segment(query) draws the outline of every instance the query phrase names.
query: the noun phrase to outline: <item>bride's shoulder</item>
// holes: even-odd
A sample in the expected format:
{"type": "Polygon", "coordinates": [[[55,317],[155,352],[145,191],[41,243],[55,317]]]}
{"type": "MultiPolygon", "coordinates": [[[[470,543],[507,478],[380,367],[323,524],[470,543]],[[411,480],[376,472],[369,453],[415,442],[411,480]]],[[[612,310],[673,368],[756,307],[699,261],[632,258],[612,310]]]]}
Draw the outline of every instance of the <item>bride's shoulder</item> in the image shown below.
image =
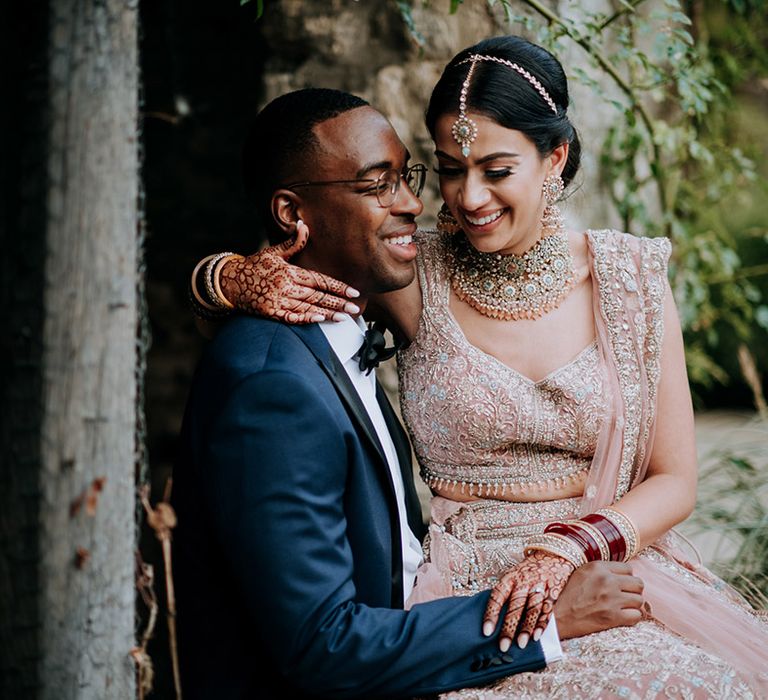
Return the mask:
{"type": "Polygon", "coordinates": [[[671,253],[671,240],[666,237],[658,237],[640,236],[613,229],[591,229],[586,231],[586,240],[595,254],[611,256],[616,254],[629,253],[642,258],[658,258],[666,263],[671,253]]]}

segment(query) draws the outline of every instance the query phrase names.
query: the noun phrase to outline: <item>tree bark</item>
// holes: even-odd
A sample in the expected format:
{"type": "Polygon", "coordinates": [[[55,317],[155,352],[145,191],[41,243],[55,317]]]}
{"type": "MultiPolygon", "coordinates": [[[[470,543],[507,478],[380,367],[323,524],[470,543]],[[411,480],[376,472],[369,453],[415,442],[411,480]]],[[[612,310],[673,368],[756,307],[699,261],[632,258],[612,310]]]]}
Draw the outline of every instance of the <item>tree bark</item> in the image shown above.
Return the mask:
{"type": "MultiPolygon", "coordinates": [[[[13,690],[47,698],[132,698],[135,694],[135,671],[129,654],[135,639],[134,555],[136,544],[135,500],[137,199],[139,174],[137,140],[138,65],[136,0],[50,0],[47,14],[48,42],[42,70],[48,96],[32,119],[44,125],[43,146],[31,144],[29,150],[46,153],[45,167],[38,170],[38,214],[29,203],[3,221],[18,224],[17,240],[27,233],[43,254],[34,260],[40,270],[28,284],[15,275],[31,293],[30,308],[41,307],[39,322],[11,324],[13,333],[26,328],[33,351],[27,371],[30,389],[27,431],[3,430],[1,482],[12,484],[12,493],[2,498],[23,520],[1,522],[0,541],[4,546],[0,576],[0,599],[5,603],[20,595],[35,595],[22,617],[0,622],[4,670],[11,669],[17,679],[0,681],[1,694],[13,690]],[[33,562],[9,555],[17,534],[26,539],[33,562]],[[21,633],[25,647],[20,651],[12,645],[21,633]],[[29,492],[24,503],[8,503],[11,498],[22,498],[29,492]]],[[[20,265],[29,264],[29,253],[20,246],[20,265]]],[[[12,409],[19,404],[17,395],[4,394],[12,409]]]]}

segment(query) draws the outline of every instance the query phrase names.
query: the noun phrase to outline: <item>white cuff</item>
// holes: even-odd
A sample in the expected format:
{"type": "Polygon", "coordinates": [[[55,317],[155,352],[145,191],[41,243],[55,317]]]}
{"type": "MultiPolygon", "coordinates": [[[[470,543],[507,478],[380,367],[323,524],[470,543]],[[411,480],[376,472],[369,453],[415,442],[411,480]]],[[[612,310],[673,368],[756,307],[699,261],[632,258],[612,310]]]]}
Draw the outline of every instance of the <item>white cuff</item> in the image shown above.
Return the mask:
{"type": "Polygon", "coordinates": [[[540,639],[540,641],[547,664],[563,659],[563,651],[560,642],[560,640],[554,615],[552,615],[540,639]]]}

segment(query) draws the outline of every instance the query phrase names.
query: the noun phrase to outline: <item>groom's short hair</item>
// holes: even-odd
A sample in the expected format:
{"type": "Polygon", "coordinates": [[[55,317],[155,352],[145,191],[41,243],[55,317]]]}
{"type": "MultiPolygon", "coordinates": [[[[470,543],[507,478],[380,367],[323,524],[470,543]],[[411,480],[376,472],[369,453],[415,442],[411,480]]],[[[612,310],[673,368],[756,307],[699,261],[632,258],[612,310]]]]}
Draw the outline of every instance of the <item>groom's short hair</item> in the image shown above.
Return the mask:
{"type": "Polygon", "coordinates": [[[247,194],[253,198],[256,208],[268,232],[273,233],[275,228],[270,209],[271,196],[281,185],[291,181],[312,179],[312,166],[321,145],[312,130],[316,125],[350,110],[370,104],[363,99],[347,92],[325,88],[306,88],[284,94],[268,103],[257,115],[251,125],[244,144],[242,161],[244,182],[247,194]]]}

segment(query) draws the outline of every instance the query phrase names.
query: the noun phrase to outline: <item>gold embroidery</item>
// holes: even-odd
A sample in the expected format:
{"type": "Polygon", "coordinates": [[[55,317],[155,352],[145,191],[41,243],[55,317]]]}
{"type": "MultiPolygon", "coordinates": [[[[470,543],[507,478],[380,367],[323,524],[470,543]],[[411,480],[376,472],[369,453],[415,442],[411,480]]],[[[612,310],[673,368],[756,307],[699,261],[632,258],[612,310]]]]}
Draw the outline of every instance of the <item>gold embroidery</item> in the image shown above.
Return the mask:
{"type": "Polygon", "coordinates": [[[616,420],[623,431],[621,462],[614,501],[618,499],[628,491],[645,456],[645,445],[655,417],[655,401],[660,369],[661,340],[663,333],[663,308],[666,274],[666,262],[671,248],[668,239],[641,239],[611,231],[589,231],[588,237],[593,253],[600,308],[609,333],[611,350],[614,354],[623,406],[623,414],[616,420]],[[646,375],[648,413],[643,415],[641,390],[643,373],[646,375]],[[639,252],[639,269],[635,252],[639,252]]]}
{"type": "Polygon", "coordinates": [[[606,699],[645,700],[676,698],[687,700],[757,699],[754,691],[730,666],[718,658],[710,655],[652,621],[642,621],[631,627],[621,627],[562,642],[564,659],[539,672],[517,674],[480,688],[473,688],[440,695],[441,700],[590,700],[594,698],[606,699]]]}

